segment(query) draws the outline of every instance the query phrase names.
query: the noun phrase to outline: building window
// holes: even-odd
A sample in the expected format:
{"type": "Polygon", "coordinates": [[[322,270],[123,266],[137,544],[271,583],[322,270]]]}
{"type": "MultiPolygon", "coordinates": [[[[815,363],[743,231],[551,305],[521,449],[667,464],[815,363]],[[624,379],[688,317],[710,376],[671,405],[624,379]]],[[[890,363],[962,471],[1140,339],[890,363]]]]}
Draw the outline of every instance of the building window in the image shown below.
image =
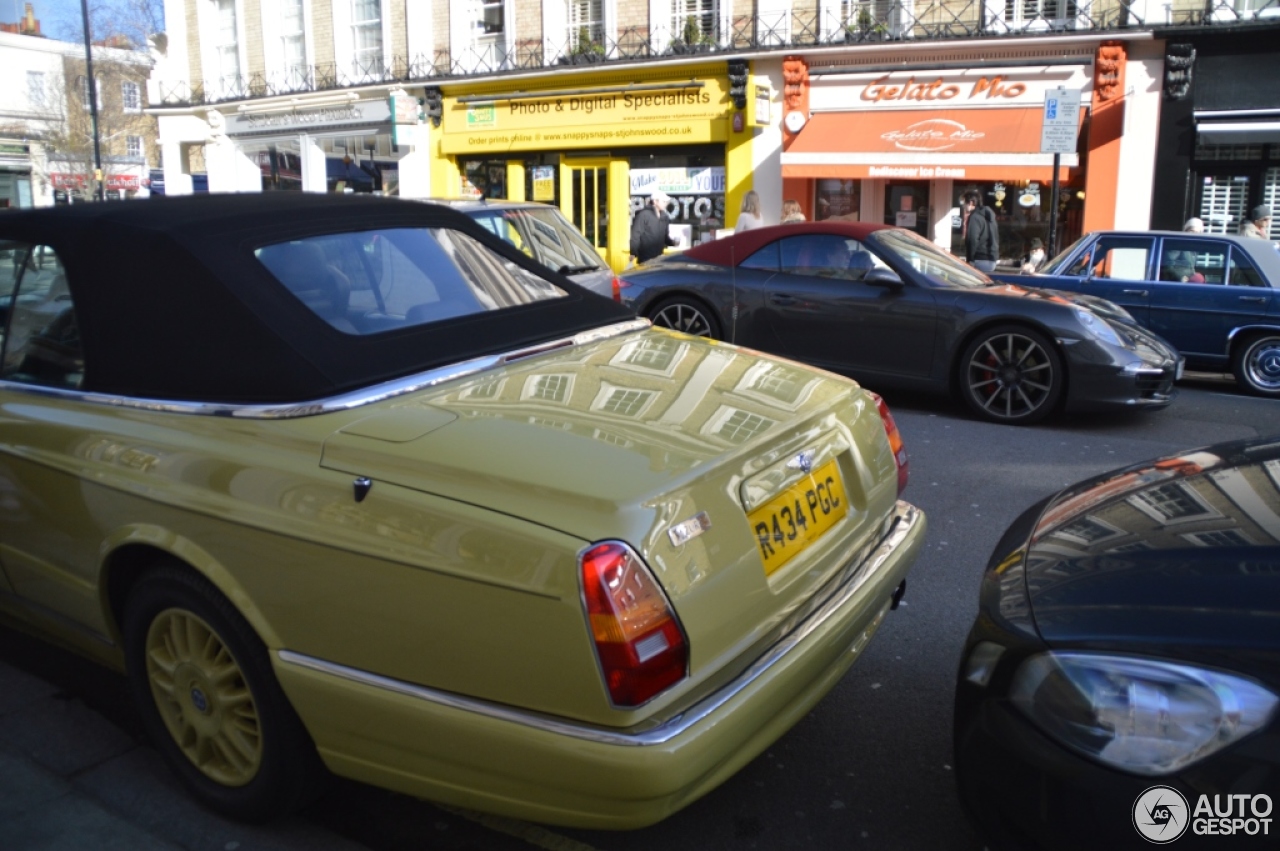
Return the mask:
{"type": "Polygon", "coordinates": [[[718,21],[718,0],[673,0],[672,37],[684,43],[690,45],[713,43],[717,41],[718,21]]]}
{"type": "Polygon", "coordinates": [[[1217,512],[1207,505],[1203,501],[1194,490],[1179,483],[1170,483],[1148,489],[1137,494],[1130,498],[1130,503],[1159,522],[1168,523],[1212,518],[1218,516],[1217,512]]]}
{"type": "Polygon", "coordinates": [[[530,377],[525,389],[525,398],[558,403],[563,403],[567,401],[571,389],[572,381],[569,375],[560,374],[558,375],[539,375],[530,377]]]}
{"type": "MultiPolygon", "coordinates": [[[[89,81],[86,76],[81,76],[79,79],[80,96],[83,108],[86,112],[91,110],[92,106],[90,99],[89,81]]],[[[99,111],[103,106],[101,87],[101,79],[98,79],[95,86],[96,102],[99,111]]]]}
{"type": "Polygon", "coordinates": [[[914,0],[842,0],[841,9],[845,32],[853,36],[889,35],[898,36],[909,30],[913,21],[912,12],[914,0]]]}
{"type": "Polygon", "coordinates": [[[481,67],[496,68],[502,67],[507,59],[507,44],[505,20],[505,0],[472,0],[470,21],[472,21],[473,43],[481,67]]]}
{"type": "Polygon", "coordinates": [[[1223,529],[1211,531],[1192,533],[1182,536],[1187,540],[1198,546],[1207,547],[1245,547],[1255,545],[1253,541],[1239,529],[1223,529]]]}
{"type": "Polygon", "coordinates": [[[309,79],[306,51],[303,0],[282,0],[281,48],[287,85],[291,88],[302,88],[307,86],[309,79]]]}
{"type": "Polygon", "coordinates": [[[34,106],[39,107],[44,105],[46,100],[45,77],[44,72],[34,71],[27,71],[27,78],[28,96],[30,103],[34,106]]]}
{"type": "Polygon", "coordinates": [[[364,76],[381,76],[383,71],[383,51],[381,10],[379,0],[353,0],[352,22],[355,63],[357,73],[364,76]]]}
{"type": "Polygon", "coordinates": [[[129,81],[124,81],[122,84],[121,95],[122,109],[127,112],[141,112],[141,107],[140,87],[137,82],[129,81]]]}
{"type": "Polygon", "coordinates": [[[586,52],[593,44],[603,48],[604,41],[602,0],[571,0],[569,6],[569,25],[568,42],[572,52],[586,52]]]}
{"type": "Polygon", "coordinates": [[[140,136],[126,136],[126,153],[129,158],[140,159],[143,157],[143,138],[140,136]]]}
{"type": "Polygon", "coordinates": [[[237,91],[240,81],[240,70],[237,17],[235,0],[216,0],[216,31],[215,40],[216,70],[219,87],[224,94],[237,91]]]}
{"type": "Polygon", "coordinates": [[[747,441],[766,430],[773,425],[774,421],[740,409],[727,409],[726,414],[714,429],[714,433],[729,442],[739,444],[747,441]]]}
{"type": "Polygon", "coordinates": [[[645,391],[620,388],[615,388],[609,391],[600,407],[605,412],[622,416],[633,417],[643,411],[652,397],[652,393],[645,391]]]}
{"type": "Polygon", "coordinates": [[[1069,29],[1074,27],[1074,19],[1080,14],[1076,0],[1005,0],[1004,9],[1004,21],[1010,29],[1039,31],[1069,29]]]}

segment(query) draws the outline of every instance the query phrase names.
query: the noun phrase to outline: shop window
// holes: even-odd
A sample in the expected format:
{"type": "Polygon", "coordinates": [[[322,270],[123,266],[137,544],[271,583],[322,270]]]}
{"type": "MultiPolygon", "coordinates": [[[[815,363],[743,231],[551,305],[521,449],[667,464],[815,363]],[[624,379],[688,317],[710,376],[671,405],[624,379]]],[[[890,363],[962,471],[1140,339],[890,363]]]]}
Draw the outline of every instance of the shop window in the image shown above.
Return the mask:
{"type": "Polygon", "coordinates": [[[352,26],[355,69],[357,76],[369,78],[380,78],[384,72],[381,9],[380,0],[353,0],[352,13],[352,26]]]}
{"type": "Polygon", "coordinates": [[[819,179],[816,186],[815,220],[832,220],[858,221],[860,217],[861,199],[860,192],[861,180],[819,179]]]}
{"type": "Polygon", "coordinates": [[[303,0],[281,0],[281,47],[286,86],[292,89],[299,89],[308,87],[310,76],[306,55],[305,20],[303,0]]]}
{"type": "Polygon", "coordinates": [[[681,154],[640,155],[630,159],[630,211],[632,218],[647,202],[653,189],[660,189],[671,198],[667,210],[673,226],[673,232],[685,247],[713,240],[724,226],[725,214],[725,173],[722,149],[715,152],[681,154]]]}
{"type": "Polygon", "coordinates": [[[401,155],[393,154],[390,134],[383,133],[369,136],[348,136],[321,139],[321,146],[326,154],[326,169],[327,191],[334,193],[371,193],[391,196],[398,194],[398,162],[401,155]]]}
{"type": "Polygon", "coordinates": [[[300,150],[297,142],[283,142],[281,143],[264,143],[240,146],[241,153],[259,166],[262,176],[263,191],[293,190],[299,192],[302,188],[302,174],[300,150]]]}
{"type": "MultiPolygon", "coordinates": [[[[1020,262],[1030,251],[1032,240],[1038,238],[1047,249],[1049,243],[1049,220],[1053,201],[1051,188],[1036,181],[1010,180],[985,183],[956,183],[950,212],[952,229],[951,252],[960,257],[965,256],[964,227],[961,199],[966,191],[975,190],[982,196],[984,205],[990,207],[996,215],[1001,259],[1020,262]]],[[[1057,246],[1067,245],[1079,236],[1079,212],[1083,204],[1083,193],[1072,186],[1061,186],[1059,196],[1060,213],[1057,246]]]]}

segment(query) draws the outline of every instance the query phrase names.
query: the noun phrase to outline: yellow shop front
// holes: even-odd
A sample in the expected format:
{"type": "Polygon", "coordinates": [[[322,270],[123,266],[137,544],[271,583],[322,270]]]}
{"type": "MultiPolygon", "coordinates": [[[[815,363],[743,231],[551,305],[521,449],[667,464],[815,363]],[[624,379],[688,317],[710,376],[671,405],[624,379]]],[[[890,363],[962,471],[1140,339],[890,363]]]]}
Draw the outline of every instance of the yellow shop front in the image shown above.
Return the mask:
{"type": "Polygon", "coordinates": [[[562,75],[543,80],[504,81],[446,91],[433,159],[432,184],[440,195],[539,201],[558,206],[618,272],[628,262],[630,222],[655,188],[672,198],[668,208],[674,236],[686,246],[712,239],[725,225],[726,202],[750,188],[750,130],[735,130],[734,111],[729,98],[725,63],[681,67],[676,78],[669,69],[660,75],[639,71],[562,75]]]}

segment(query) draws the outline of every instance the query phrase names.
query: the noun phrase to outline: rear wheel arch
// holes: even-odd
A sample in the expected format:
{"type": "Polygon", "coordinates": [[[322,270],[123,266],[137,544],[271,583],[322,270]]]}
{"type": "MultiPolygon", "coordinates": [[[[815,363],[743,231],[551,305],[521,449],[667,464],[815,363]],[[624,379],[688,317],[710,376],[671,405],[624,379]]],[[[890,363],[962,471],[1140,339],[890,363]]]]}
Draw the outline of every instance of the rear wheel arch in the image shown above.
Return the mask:
{"type": "Polygon", "coordinates": [[[120,637],[124,610],[129,594],[140,578],[159,564],[179,565],[207,579],[229,601],[268,647],[280,647],[284,644],[264,615],[253,603],[248,593],[225,566],[204,548],[184,536],[148,525],[136,525],[117,530],[105,543],[104,548],[108,551],[102,567],[104,603],[116,638],[120,637]]]}

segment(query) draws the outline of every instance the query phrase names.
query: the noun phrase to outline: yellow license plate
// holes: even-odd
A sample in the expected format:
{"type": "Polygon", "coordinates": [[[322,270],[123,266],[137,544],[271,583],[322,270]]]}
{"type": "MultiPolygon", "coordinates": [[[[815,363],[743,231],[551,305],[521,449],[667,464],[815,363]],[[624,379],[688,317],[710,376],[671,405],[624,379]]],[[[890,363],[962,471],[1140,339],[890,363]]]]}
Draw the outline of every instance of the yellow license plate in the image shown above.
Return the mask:
{"type": "Polygon", "coordinates": [[[773,573],[827,531],[847,513],[848,501],[837,464],[834,459],[747,515],[757,540],[767,576],[773,573]]]}

